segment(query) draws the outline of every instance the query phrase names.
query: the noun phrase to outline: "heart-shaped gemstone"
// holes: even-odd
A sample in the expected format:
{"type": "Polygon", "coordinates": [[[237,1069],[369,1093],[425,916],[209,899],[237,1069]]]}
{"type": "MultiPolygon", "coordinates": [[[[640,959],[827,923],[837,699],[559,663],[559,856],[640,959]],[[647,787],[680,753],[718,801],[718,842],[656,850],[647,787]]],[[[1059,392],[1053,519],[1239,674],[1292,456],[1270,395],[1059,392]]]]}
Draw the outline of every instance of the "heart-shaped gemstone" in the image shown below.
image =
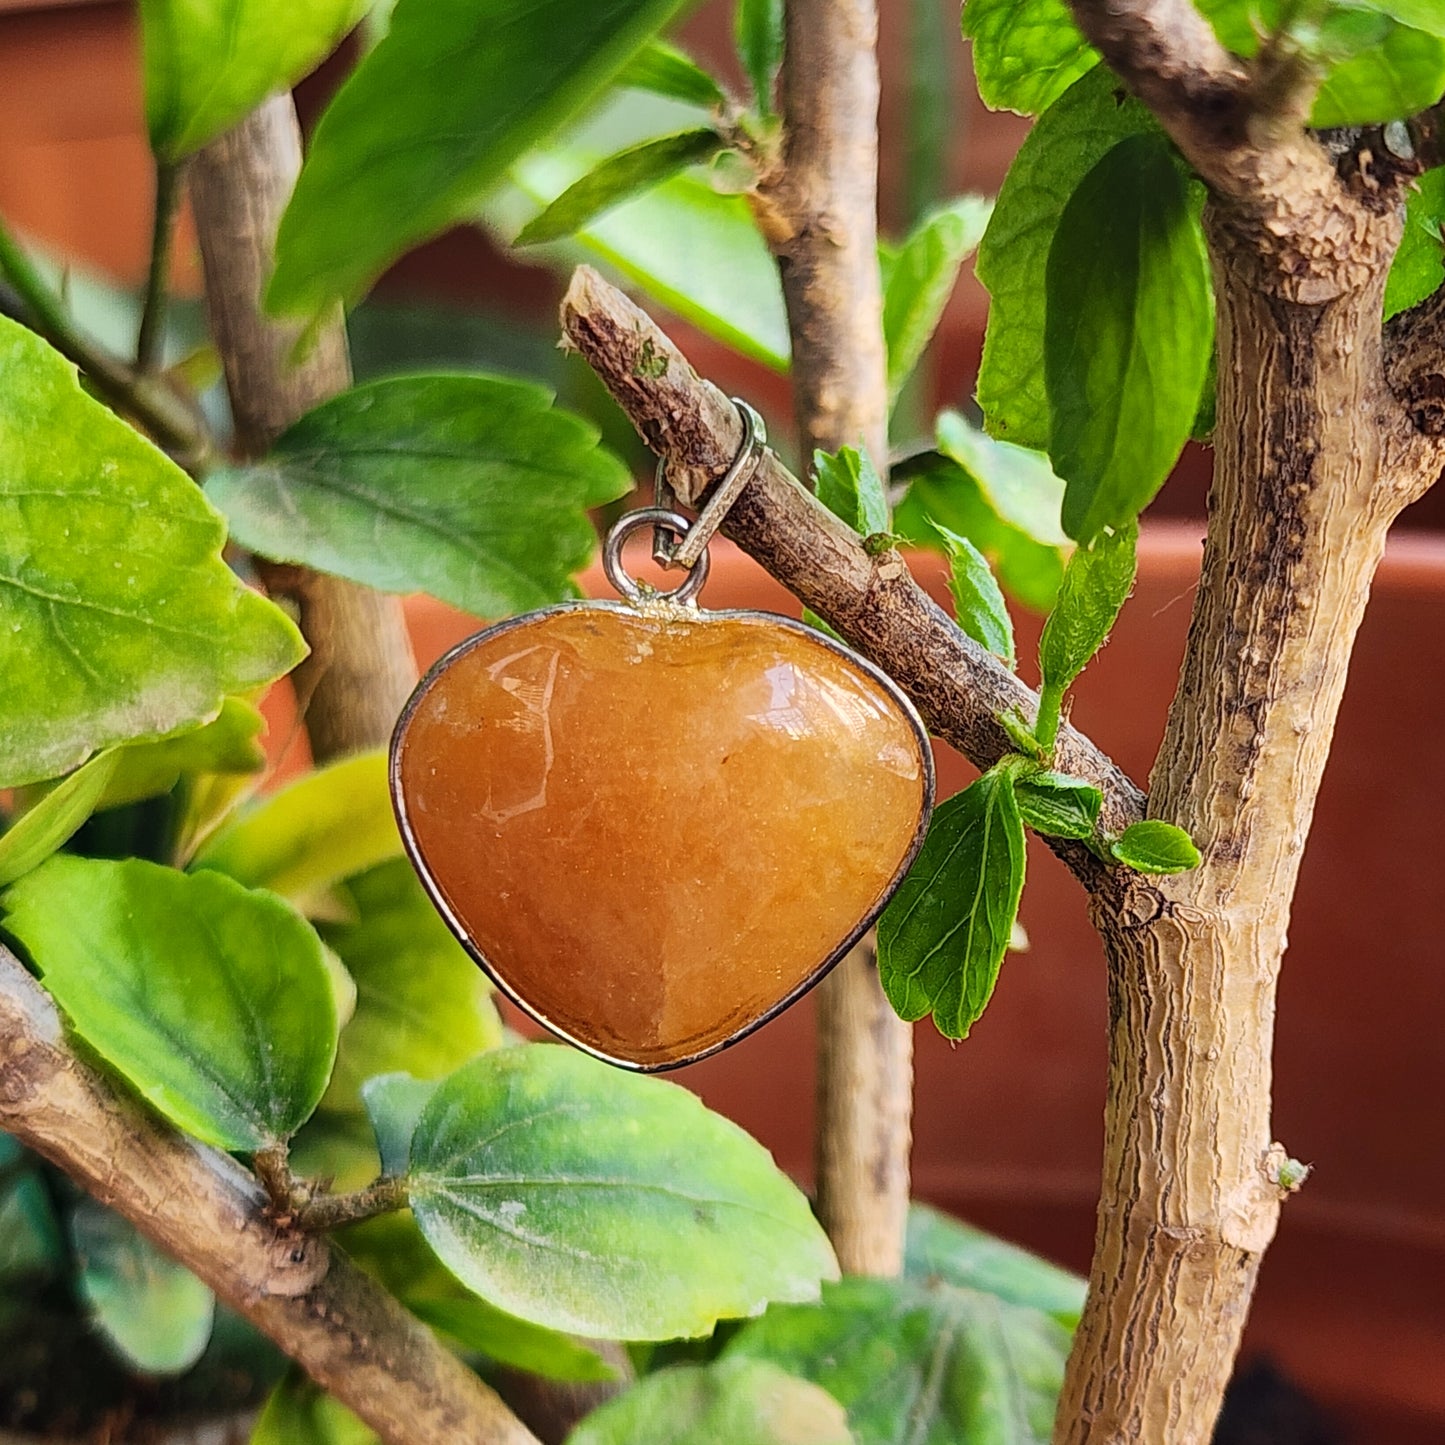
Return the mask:
{"type": "Polygon", "coordinates": [[[800,624],[765,615],[585,602],[523,616],[467,639],[430,672],[405,712],[393,745],[393,793],[406,844],[434,900],[462,941],[505,991],[547,1027],[610,1061],[650,1070],[689,1062],[738,1038],[815,982],[874,918],[907,868],[925,829],[932,798],[932,765],[926,735],[906,699],[874,668],[800,624]]]}

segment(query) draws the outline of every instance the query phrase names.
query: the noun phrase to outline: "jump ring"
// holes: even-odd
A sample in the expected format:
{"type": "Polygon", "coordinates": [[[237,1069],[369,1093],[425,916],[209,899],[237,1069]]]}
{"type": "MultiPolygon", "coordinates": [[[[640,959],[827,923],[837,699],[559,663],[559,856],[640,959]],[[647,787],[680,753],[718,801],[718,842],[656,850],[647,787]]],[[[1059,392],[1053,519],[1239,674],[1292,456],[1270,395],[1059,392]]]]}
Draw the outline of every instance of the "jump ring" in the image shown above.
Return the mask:
{"type": "Polygon", "coordinates": [[[641,603],[655,598],[681,604],[692,600],[705,584],[709,568],[708,554],[703,550],[678,587],[667,591],[646,590],[623,569],[622,548],[628,536],[643,527],[664,527],[679,537],[685,537],[692,524],[681,514],[662,507],[649,507],[625,513],[609,530],[603,548],[603,567],[609,582],[628,602],[641,603]]]}

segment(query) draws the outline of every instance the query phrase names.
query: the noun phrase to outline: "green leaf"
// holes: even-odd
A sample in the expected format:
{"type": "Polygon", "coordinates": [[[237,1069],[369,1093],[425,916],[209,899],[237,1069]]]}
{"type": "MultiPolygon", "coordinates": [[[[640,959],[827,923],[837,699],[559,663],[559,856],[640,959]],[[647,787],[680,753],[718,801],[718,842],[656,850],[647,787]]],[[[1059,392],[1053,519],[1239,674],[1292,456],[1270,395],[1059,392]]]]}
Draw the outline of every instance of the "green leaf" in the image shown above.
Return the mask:
{"type": "Polygon", "coordinates": [[[889,514],[885,486],[870,458],[856,447],[844,446],[834,455],[817,449],[812,456],[817,497],[832,512],[864,537],[887,532],[889,528],[889,514]]]}
{"type": "Polygon", "coordinates": [[[403,849],[390,804],[387,754],[380,750],[351,757],[306,774],[285,788],[254,803],[214,833],[191,861],[192,870],[215,870],[251,887],[263,887],[299,902],[309,901],[338,881],[399,855],[403,849]]]}
{"type": "Polygon", "coordinates": [[[925,841],[912,868],[880,918],[877,929],[879,975],[885,993],[898,1015],[910,1022],[931,1013],[940,1032],[949,1038],[964,1039],[987,1005],[1008,947],[1024,879],[1026,842],[1010,774],[996,768],[935,810],[925,841]]]}
{"type": "Polygon", "coordinates": [[[1189,871],[1199,866],[1202,857],[1188,833],[1174,825],[1156,820],[1146,820],[1130,825],[1111,846],[1110,852],[1120,862],[1137,871],[1149,874],[1172,874],[1189,871]]]}
{"type": "MultiPolygon", "coordinates": [[[[580,255],[596,260],[692,325],[741,353],[781,372],[788,368],[789,334],[777,269],[743,196],[718,194],[707,182],[684,173],[656,186],[594,221],[559,251],[558,261],[569,269],[580,255]]],[[[550,151],[529,156],[512,169],[521,206],[506,204],[507,197],[498,197],[487,214],[509,236],[537,211],[552,200],[591,164],[591,157],[572,151],[550,151]]]]}
{"type": "Polygon", "coordinates": [[[1129,526],[1097,538],[1091,546],[1078,548],[1068,562],[1057,600],[1041,634],[1039,656],[1043,686],[1062,690],[1072,683],[1105,641],[1133,586],[1136,570],[1137,527],[1129,526]]]}
{"type": "Polygon", "coordinates": [[[706,1335],[718,1319],[756,1314],[771,1300],[815,1299],[819,1281],[837,1275],[832,1253],[802,1194],[777,1170],[767,1152],[731,1122],[709,1112],[685,1090],[650,1077],[624,1074],[559,1045],[526,1045],[486,1053],[444,1081],[426,1108],[412,1141],[410,1198],[418,1223],[437,1254],[463,1283],[512,1314],[554,1328],[613,1339],[660,1339],[706,1335]]]}
{"type": "Polygon", "coordinates": [[[90,1199],[79,1200],[69,1222],[76,1257],[78,1290],[104,1337],[127,1364],[147,1375],[176,1375],[185,1372],[201,1357],[211,1337],[216,1300],[205,1284],[143,1237],[130,1223],[90,1199]]]}
{"type": "Polygon", "coordinates": [[[1023,446],[1046,451],[1050,442],[1049,408],[1044,379],[1047,262],[1059,219],[1080,181],[1122,138],[1158,129],[1146,110],[1125,91],[1106,66],[1096,66],[1047,109],[1032,128],[1010,167],[979,250],[975,271],[992,296],[976,393],[990,433],[1023,446]]]}
{"type": "Polygon", "coordinates": [[[950,561],[950,589],[954,598],[956,619],[967,635],[1012,667],[1015,662],[1013,627],[1003,596],[986,559],[968,539],[939,526],[937,530],[942,538],[950,561]]]}
{"type": "Polygon", "coordinates": [[[462,949],[427,898],[408,860],[396,857],[348,880],[337,893],[354,917],[350,922],[320,925],[321,936],[342,960],[355,982],[358,997],[354,1014],[342,1033],[335,1069],[324,1107],[358,1113],[362,1108],[361,1085],[374,1075],[402,1070],[423,1080],[437,1080],[485,1050],[501,1045],[504,1032],[485,976],[462,949]]]}
{"type": "Polygon", "coordinates": [[[917,1202],[909,1208],[906,1242],[905,1275],[922,1281],[937,1280],[995,1296],[1010,1303],[1042,1311],[1072,1330],[1078,1323],[1084,1305],[1087,1281],[1033,1254],[917,1202]]]}
{"type": "Polygon", "coordinates": [[[291,0],[279,9],[271,0],[140,0],[147,120],[152,148],[158,155],[173,161],[194,152],[247,115],[266,97],[288,89],[329,54],[366,11],[368,0],[291,0]]]}
{"type": "Polygon", "coordinates": [[[250,1436],[250,1445],[382,1445],[380,1439],[353,1414],[293,1367],[271,1393],[250,1436]]]}
{"type": "Polygon", "coordinates": [[[1079,78],[1095,66],[1099,58],[1077,27],[1064,0],[966,0],[963,12],[963,34],[973,41],[974,66],[980,96],[992,109],[1010,109],[1022,114],[1039,114],[1045,111],[1079,78]]]}
{"type": "Polygon", "coordinates": [[[618,75],[617,84],[621,87],[643,90],[709,109],[724,105],[727,97],[718,82],[684,52],[662,41],[653,41],[634,55],[618,75]]]}
{"type": "MultiPolygon", "coordinates": [[[[1317,5],[1313,25],[1291,24],[1297,46],[1319,55],[1325,75],[1309,119],[1312,126],[1325,127],[1378,123],[1407,118],[1437,102],[1445,88],[1445,43],[1442,36],[1442,12],[1433,0],[1354,0],[1349,4],[1317,5]],[[1393,19],[1383,34],[1359,31],[1359,11],[1370,10],[1393,19]],[[1338,47],[1337,42],[1352,32],[1369,43],[1338,47]]],[[[1242,56],[1251,57],[1259,50],[1260,36],[1278,31],[1287,18],[1284,0],[1199,0],[1198,8],[1208,17],[1223,43],[1242,56]]]]}
{"type": "Polygon", "coordinates": [[[0,1190],[0,1299],[24,1298],[24,1292],[45,1279],[68,1275],[73,1271],[70,1246],[63,1238],[50,1202],[48,1189],[37,1172],[38,1157],[28,1153],[11,1135],[0,1135],[0,1165],[8,1181],[0,1190]]]}
{"type": "Polygon", "coordinates": [[[1098,788],[1080,779],[1059,772],[1039,771],[1019,773],[1015,779],[1015,792],[1023,822],[1041,834],[1066,838],[1087,839],[1093,837],[1102,805],[1102,794],[1098,788]]]}
{"type": "Polygon", "coordinates": [[[360,1093],[374,1133],[383,1175],[401,1178],[409,1169],[411,1139],[423,1110],[438,1086],[439,1081],[417,1079],[405,1071],[372,1076],[361,1086],[360,1093]]]}
{"type": "Polygon", "coordinates": [[[552,393],[531,383],[484,376],[438,375],[386,379],[354,388],[307,415],[282,436],[261,463],[213,475],[206,492],[229,517],[234,538],[272,559],[303,563],[389,592],[425,591],[465,611],[495,617],[542,606],[575,594],[569,578],[588,564],[596,550],[596,536],[585,510],[623,495],[631,484],[625,466],[598,444],[597,431],[581,419],[552,405],[552,393]]]}
{"type": "Polygon", "coordinates": [[[1061,214],[1047,263],[1045,374],[1051,417],[1050,453],[1055,471],[1067,482],[1062,515],[1066,532],[1085,543],[1106,527],[1121,527],[1136,518],[1166,479],[1190,434],[1213,349],[1213,304],[1208,258],[1194,203],[1166,142],[1151,135],[1121,140],[1085,177],[1061,214]]]}
{"type": "Polygon", "coordinates": [[[275,311],[315,315],[335,298],[354,299],[403,251],[466,214],[514,161],[597,97],[679,8],[682,0],[597,0],[580,7],[572,0],[399,0],[386,36],[361,62],[322,116],[277,239],[277,263],[266,298],[275,311]]]}
{"type": "Polygon", "coordinates": [[[1440,0],[1355,0],[1356,4],[1375,10],[1407,26],[1438,36],[1445,36],[1445,7],[1441,7],[1440,0]]]}
{"type": "Polygon", "coordinates": [[[591,1414],[568,1436],[567,1445],[743,1445],[853,1445],[843,1407],[819,1386],[798,1378],[767,1361],[740,1356],[706,1365],[678,1365],[653,1373],[591,1414]]]}
{"type": "Polygon", "coordinates": [[[723,1359],[742,1357],[768,1360],[823,1387],[847,1409],[849,1424],[859,1445],[883,1445],[903,1441],[916,1445],[1047,1445],[1069,1345],[1069,1331],[1048,1315],[1005,1302],[994,1296],[939,1283],[855,1278],[826,1287],[819,1306],[773,1306],[762,1319],[746,1326],[728,1346],[723,1359]]]}
{"type": "Polygon", "coordinates": [[[1440,37],[1438,18],[1436,33],[1432,34],[1395,24],[1379,43],[1333,69],[1321,87],[1310,117],[1313,126],[1328,127],[1382,123],[1410,117],[1438,102],[1445,91],[1445,38],[1440,37]]]}
{"type": "Polygon", "coordinates": [[[24,945],[47,987],[82,1038],[167,1118],[201,1140],[223,1149],[253,1151],[286,1139],[310,1116],[325,1088],[336,1050],[336,1012],[318,936],[292,908],[271,894],[247,889],[217,873],[186,874],[135,858],[118,862],[57,855],[12,886],[5,898],[6,928],[24,945]]]}
{"type": "Polygon", "coordinates": [[[632,196],[689,167],[707,160],[724,145],[714,128],[700,128],[654,139],[615,154],[570,186],[519,232],[513,244],[520,246],[556,240],[575,233],[594,218],[632,196]]]}
{"type": "Polygon", "coordinates": [[[773,89],[781,64],[784,41],[784,0],[736,0],[734,31],[737,52],[751,83],[758,113],[764,117],[773,114],[773,89]]]}
{"type": "Polygon", "coordinates": [[[245,774],[261,771],[266,765],[266,755],[258,739],[266,724],[262,713],[251,703],[239,697],[227,697],[216,719],[194,730],[163,741],[125,745],[115,752],[116,768],[99,804],[100,809],[116,807],[169,792],[184,773],[245,774]]]}
{"type": "Polygon", "coordinates": [[[616,1371],[590,1347],[564,1334],[514,1317],[467,1290],[436,1257],[409,1213],[398,1211],[343,1230],[339,1238],[349,1254],[423,1322],[468,1351],[482,1354],[494,1361],[559,1381],[598,1381],[616,1378],[616,1371]]]}
{"type": "Polygon", "coordinates": [[[282,611],[241,584],[220,559],[225,523],[181,469],[79,387],[75,368],[33,333],[0,316],[0,606],[0,672],[7,680],[0,712],[0,788],[57,777],[106,746],[181,732],[217,715],[226,695],[266,684],[289,670],[306,652],[299,634],[282,611]]]}
{"type": "Polygon", "coordinates": [[[0,885],[8,884],[37,867],[66,843],[97,808],[115,770],[118,759],[118,751],[112,750],[96,756],[49,791],[32,807],[18,818],[0,838],[0,885]]]}
{"type": "MultiPolygon", "coordinates": [[[[892,481],[909,483],[907,492],[894,513],[893,528],[915,545],[943,550],[939,527],[965,537],[987,558],[1006,591],[1027,606],[1043,612],[1052,605],[1062,578],[1065,552],[1061,547],[1045,545],[1004,520],[971,472],[938,451],[918,455],[894,467],[892,481]]],[[[1063,485],[1055,480],[1059,499],[1063,485]]]]}
{"type": "Polygon", "coordinates": [[[993,202],[978,196],[962,196],[924,218],[903,243],[889,267],[883,302],[883,325],[887,354],[887,373],[890,398],[895,400],[921,358],[951,296],[962,263],[976,248],[988,223],[993,202]]]}
{"type": "Polygon", "coordinates": [[[1445,280],[1445,244],[1442,240],[1442,227],[1445,223],[1445,166],[1425,172],[1407,197],[1405,229],[1387,281],[1384,305],[1385,320],[1411,308],[1434,294],[1445,280]]]}
{"type": "Polygon", "coordinates": [[[1053,547],[1069,547],[1071,543],[1062,528],[1061,511],[1066,486],[1054,473],[1045,454],[991,438],[953,411],[940,413],[936,426],[938,448],[970,473],[999,517],[1032,539],[1053,547]]]}

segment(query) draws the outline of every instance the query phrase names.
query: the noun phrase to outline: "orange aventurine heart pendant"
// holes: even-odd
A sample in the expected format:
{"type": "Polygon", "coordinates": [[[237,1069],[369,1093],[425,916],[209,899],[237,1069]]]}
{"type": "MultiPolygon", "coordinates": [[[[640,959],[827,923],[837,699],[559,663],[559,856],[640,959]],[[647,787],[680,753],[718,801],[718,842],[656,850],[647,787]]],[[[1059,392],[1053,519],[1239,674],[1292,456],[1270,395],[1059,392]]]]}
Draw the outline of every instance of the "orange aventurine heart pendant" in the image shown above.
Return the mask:
{"type": "MultiPolygon", "coordinates": [[[[908,701],[880,671],[814,630],[781,617],[749,612],[706,613],[663,597],[640,603],[572,602],[513,619],[467,639],[443,658],[419,685],[398,726],[392,749],[392,791],[405,844],[435,904],[464,945],[501,988],[542,1024],[600,1058],[651,1071],[691,1062],[740,1038],[816,983],[880,912],[922,842],[932,801],[932,763],[926,733],[908,701]]],[[[624,518],[629,530],[657,513],[624,518]]]]}

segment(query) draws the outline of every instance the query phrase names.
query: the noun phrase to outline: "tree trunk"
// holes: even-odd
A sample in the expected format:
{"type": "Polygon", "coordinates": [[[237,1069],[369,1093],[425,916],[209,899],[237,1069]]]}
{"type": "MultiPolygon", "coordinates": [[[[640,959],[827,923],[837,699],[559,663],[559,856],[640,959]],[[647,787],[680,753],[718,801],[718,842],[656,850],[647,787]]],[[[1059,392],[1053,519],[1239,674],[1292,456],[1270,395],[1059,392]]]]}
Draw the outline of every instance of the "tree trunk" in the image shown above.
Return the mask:
{"type": "MultiPolygon", "coordinates": [[[[778,261],[791,335],[794,406],[804,458],[817,448],[860,447],[886,476],[888,401],[877,252],[877,14],[874,0],[787,0],[783,92],[786,128],[784,169],[764,197],[764,226],[778,261]]],[[[818,1079],[815,1159],[818,1209],[845,1273],[890,1276],[901,1271],[909,1194],[912,1094],[912,1030],[897,1018],[881,990],[871,937],[850,952],[818,990],[818,1079]]]]}
{"type": "MultiPolygon", "coordinates": [[[[274,97],[196,156],[190,170],[190,187],[206,278],[206,298],[212,333],[223,360],[239,446],[247,456],[261,455],[278,434],[308,411],[346,388],[351,380],[345,333],[339,310],[303,339],[301,328],[266,318],[261,301],[272,269],[275,233],[301,165],[300,133],[290,95],[274,97]]],[[[293,598],[312,655],[292,674],[317,762],[385,744],[417,676],[400,600],[339,578],[298,567],[260,564],[269,590],[293,598]]]]}
{"type": "Polygon", "coordinates": [[[1392,400],[1384,385],[1380,318],[1385,265],[1399,234],[1392,211],[1361,229],[1362,283],[1310,304],[1286,297],[1283,277],[1215,216],[1209,217],[1219,316],[1219,398],[1209,532],[1180,685],[1151,781],[1148,812],[1189,830],[1205,857],[1197,871],[1162,880],[1137,877],[1094,901],[1110,964],[1110,1064],[1103,1186],[1089,1296],[1060,1405],[1055,1441],[1075,1445],[1130,1441],[1201,1445],[1209,1440],[1239,1344],[1261,1256],[1273,1236],[1283,1196],[1279,1167],[1288,1159],[1270,1129],[1271,1054],[1276,986],[1297,872],[1328,754],[1351,651],[1389,526],[1404,497],[1382,472],[1392,400]]]}

